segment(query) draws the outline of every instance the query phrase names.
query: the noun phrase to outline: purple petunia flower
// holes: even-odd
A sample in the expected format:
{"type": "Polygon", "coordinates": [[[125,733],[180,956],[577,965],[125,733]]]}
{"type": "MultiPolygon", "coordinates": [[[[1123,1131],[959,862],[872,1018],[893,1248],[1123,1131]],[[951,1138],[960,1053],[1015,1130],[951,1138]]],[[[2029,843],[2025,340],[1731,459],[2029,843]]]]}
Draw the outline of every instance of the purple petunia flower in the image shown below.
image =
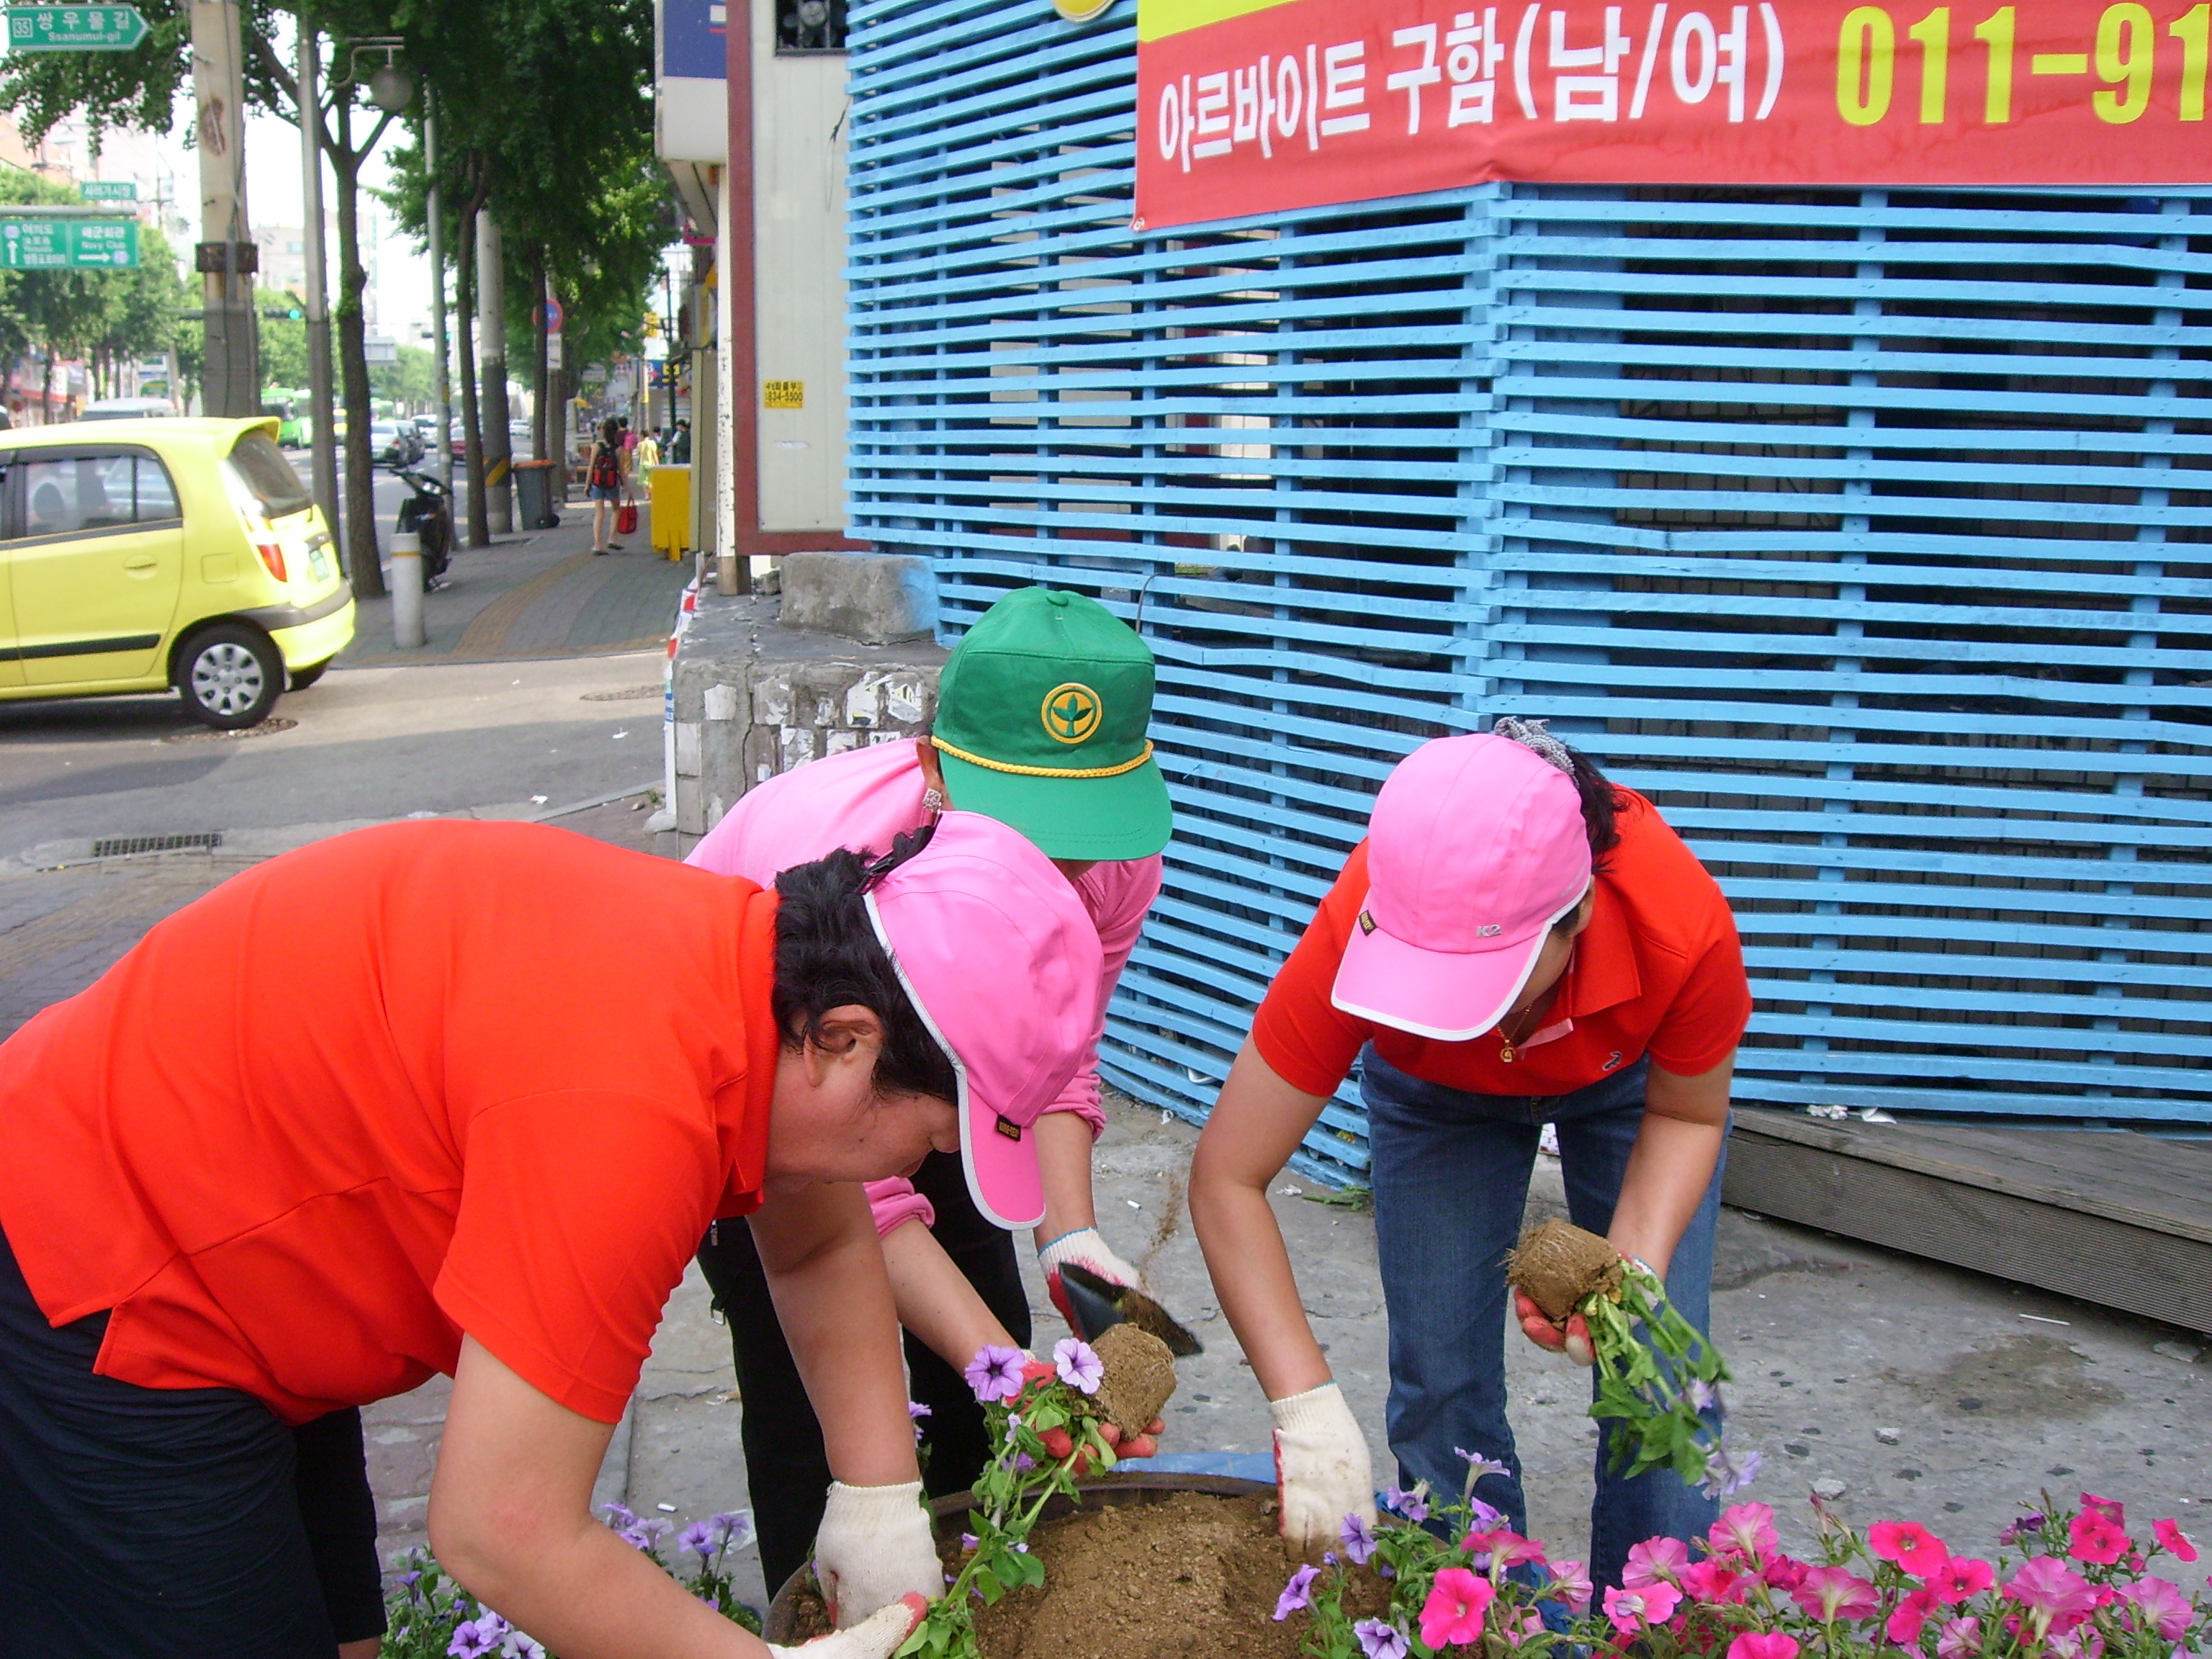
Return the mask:
{"type": "Polygon", "coordinates": [[[1365,1659],[1407,1659],[1410,1650],[1407,1636],[1394,1626],[1378,1620],[1370,1619],[1354,1624],[1353,1630],[1365,1659]]]}
{"type": "Polygon", "coordinates": [[[1385,1506],[1416,1524],[1426,1522],[1430,1514],[1426,1483],[1420,1480],[1411,1492],[1393,1486],[1384,1495],[1385,1506]]]}
{"type": "Polygon", "coordinates": [[[910,1419],[913,1423],[915,1439],[919,1443],[923,1437],[922,1420],[930,1417],[933,1414],[931,1407],[920,1402],[909,1401],[908,1407],[910,1419]]]}
{"type": "Polygon", "coordinates": [[[727,1534],[720,1533],[708,1521],[695,1521],[678,1534],[678,1545],[698,1556],[702,1563],[710,1563],[723,1547],[727,1534]]]}
{"type": "Polygon", "coordinates": [[[610,1527],[618,1530],[635,1525],[638,1520],[637,1515],[626,1505],[618,1502],[611,1502],[602,1506],[602,1513],[610,1527]]]}
{"type": "Polygon", "coordinates": [[[1291,1613],[1304,1609],[1309,1606],[1311,1588],[1320,1570],[1309,1563],[1297,1568],[1281,1593],[1273,1616],[1277,1623],[1286,1620],[1291,1613]]]}
{"type": "Polygon", "coordinates": [[[1468,1502],[1473,1530],[1481,1532],[1494,1530],[1505,1521],[1503,1512],[1478,1498],[1470,1498],[1468,1502]]]}
{"type": "Polygon", "coordinates": [[[497,1650],[512,1628],[501,1617],[487,1610],[476,1620],[466,1621],[456,1627],[447,1653],[453,1659],[479,1659],[497,1650]]]}
{"type": "Polygon", "coordinates": [[[1763,1463],[1763,1453],[1754,1449],[1744,1455],[1740,1461],[1731,1456],[1723,1444],[1716,1444],[1710,1453],[1707,1471],[1702,1485],[1705,1494],[1717,1499],[1731,1497],[1747,1488],[1756,1477],[1763,1463]]]}
{"type": "Polygon", "coordinates": [[[1462,1448],[1454,1447],[1455,1453],[1468,1463],[1470,1482],[1487,1475],[1508,1475],[1510,1472],[1507,1466],[1501,1462],[1462,1448]]]}
{"type": "Polygon", "coordinates": [[[1060,1381],[1086,1395],[1095,1395],[1103,1379],[1103,1360],[1089,1345],[1079,1339],[1072,1337],[1057,1341],[1053,1352],[1054,1364],[1060,1381]]]}
{"type": "Polygon", "coordinates": [[[1022,1387],[1022,1369],[1025,1359],[1020,1350],[994,1346],[986,1346],[964,1366],[963,1376],[980,1402],[986,1404],[1012,1400],[1019,1395],[1022,1387]]]}
{"type": "Polygon", "coordinates": [[[1690,1381],[1686,1393],[1689,1402],[1699,1413],[1714,1409],[1721,1404],[1721,1396],[1718,1389],[1703,1379],[1694,1378],[1690,1381]]]}
{"type": "Polygon", "coordinates": [[[1364,1565],[1374,1552],[1376,1540],[1373,1531],[1359,1515],[1347,1512],[1341,1525],[1340,1534],[1346,1557],[1355,1565],[1364,1565]]]}
{"type": "Polygon", "coordinates": [[[742,1550],[753,1542],[756,1536],[752,1511],[747,1510],[719,1512],[710,1517],[709,1524],[721,1534],[728,1548],[733,1551],[742,1550]]]}

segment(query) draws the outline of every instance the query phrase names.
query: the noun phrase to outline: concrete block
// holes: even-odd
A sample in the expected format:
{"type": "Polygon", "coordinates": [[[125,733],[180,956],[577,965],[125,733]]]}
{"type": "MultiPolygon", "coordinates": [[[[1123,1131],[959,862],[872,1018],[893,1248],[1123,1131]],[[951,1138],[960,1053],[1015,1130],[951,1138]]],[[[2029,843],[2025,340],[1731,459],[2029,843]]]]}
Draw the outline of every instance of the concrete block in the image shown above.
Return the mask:
{"type": "Polygon", "coordinates": [[[872,645],[933,638],[938,623],[937,580],[927,561],[915,556],[837,552],[802,552],[783,556],[781,563],[783,627],[836,634],[872,645]]]}

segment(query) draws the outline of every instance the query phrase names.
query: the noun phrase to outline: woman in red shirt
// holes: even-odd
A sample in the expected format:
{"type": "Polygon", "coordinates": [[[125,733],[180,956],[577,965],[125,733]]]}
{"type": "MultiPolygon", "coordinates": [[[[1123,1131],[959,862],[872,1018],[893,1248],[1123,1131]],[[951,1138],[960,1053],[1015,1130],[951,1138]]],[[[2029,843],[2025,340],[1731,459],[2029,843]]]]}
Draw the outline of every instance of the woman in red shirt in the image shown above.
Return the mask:
{"type": "Polygon", "coordinates": [[[0,1048],[0,1659],[319,1659],[376,1650],[373,1516],[365,1610],[351,1603],[359,1552],[341,1540],[341,1585],[300,1501],[294,1431],[445,1373],[454,1378],[428,1516],[433,1547],[467,1590],[568,1657],[763,1655],[764,1644],[703,1607],[587,1512],[592,1485],[671,1293],[710,1219],[746,1215],[826,1439],[833,1487],[815,1559],[844,1626],[822,1659],[887,1659],[943,1582],[921,1498],[890,1288],[860,1182],[911,1171],[933,1150],[961,1152],[987,1195],[1036,1183],[1033,1123],[1078,1066],[1096,1013],[1101,947],[1072,886],[1024,837],[989,819],[956,811],[872,862],[848,850],[782,872],[774,891],[540,826],[434,821],[340,836],[258,866],[161,923],[88,991],[44,1012],[0,1048]]]}
{"type": "MultiPolygon", "coordinates": [[[[1474,1493],[1525,1531],[1525,1504],[1504,1403],[1503,1257],[1516,1241],[1542,1126],[1556,1125],[1572,1218],[1665,1275],[1670,1297],[1692,1323],[1705,1324],[1733,1054],[1751,1007],[1736,933],[1719,888],[1645,799],[1616,786],[1534,722],[1499,721],[1500,734],[1439,738],[1414,751],[1384,783],[1363,841],[1273,984],[1200,1141],[1190,1190],[1191,1212],[1221,1303],[1272,1404],[1285,1533],[1304,1549],[1325,1547],[1347,1513],[1374,1514],[1369,1450],[1307,1322],[1266,1191],[1357,1060],[1368,1115],[1378,1252],[1390,1327],[1389,1438],[1401,1485],[1458,1492],[1468,1474],[1461,1447],[1504,1467],[1478,1481],[1474,1493]]],[[[1663,1469],[1626,1481],[1613,1474],[1601,1443],[1591,1543],[1593,1577],[1617,1584],[1630,1545],[1661,1533],[1686,1539],[1711,1522],[1712,1501],[1663,1469]]],[[[1524,1299],[1516,1312],[1530,1339],[1591,1363],[1579,1318],[1559,1331],[1524,1299]]]]}

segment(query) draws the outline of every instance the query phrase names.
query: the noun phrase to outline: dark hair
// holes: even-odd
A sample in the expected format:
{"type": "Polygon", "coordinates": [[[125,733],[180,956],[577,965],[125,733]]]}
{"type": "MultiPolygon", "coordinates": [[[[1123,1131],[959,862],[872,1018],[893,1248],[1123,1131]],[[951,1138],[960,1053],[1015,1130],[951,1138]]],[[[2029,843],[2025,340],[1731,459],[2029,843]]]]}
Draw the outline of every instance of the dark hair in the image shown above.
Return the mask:
{"type": "Polygon", "coordinates": [[[1620,843],[1616,818],[1620,805],[1619,792],[1588,756],[1569,745],[1566,751],[1572,763],[1572,778],[1581,799],[1582,811],[1592,854],[1594,873],[1604,873],[1606,855],[1620,843]]]}
{"type": "Polygon", "coordinates": [[[928,830],[899,836],[890,855],[873,860],[848,848],[781,872],[774,884],[781,898],[777,919],[773,1013],[787,1046],[795,1049],[821,1037],[824,1016],[834,1008],[853,1004],[870,1008],[884,1024],[884,1038],[873,1075],[878,1093],[916,1092],[953,1102],[958,1097],[956,1074],[950,1057],[922,1021],[873,927],[863,898],[869,887],[927,844],[928,830]]]}
{"type": "Polygon", "coordinates": [[[620,428],[615,417],[609,416],[603,421],[600,432],[600,441],[611,445],[617,441],[620,428]]]}

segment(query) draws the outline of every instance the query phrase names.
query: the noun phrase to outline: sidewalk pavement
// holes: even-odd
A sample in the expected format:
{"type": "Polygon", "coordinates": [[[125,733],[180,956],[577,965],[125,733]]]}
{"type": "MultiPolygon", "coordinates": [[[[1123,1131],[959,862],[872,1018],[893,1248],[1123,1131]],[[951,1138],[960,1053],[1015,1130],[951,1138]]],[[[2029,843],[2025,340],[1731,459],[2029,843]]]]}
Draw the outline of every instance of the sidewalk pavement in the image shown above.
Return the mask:
{"type": "Polygon", "coordinates": [[[619,652],[665,643],[680,592],[691,574],[690,560],[669,562],[650,546],[650,507],[641,500],[639,531],[621,539],[622,551],[599,556],[590,551],[591,514],[583,502],[568,503],[558,528],[501,538],[490,548],[457,551],[442,586],[424,598],[426,646],[402,652],[393,647],[389,597],[358,600],[356,640],[336,660],[337,666],[405,665],[431,661],[489,660],[619,652]]]}

